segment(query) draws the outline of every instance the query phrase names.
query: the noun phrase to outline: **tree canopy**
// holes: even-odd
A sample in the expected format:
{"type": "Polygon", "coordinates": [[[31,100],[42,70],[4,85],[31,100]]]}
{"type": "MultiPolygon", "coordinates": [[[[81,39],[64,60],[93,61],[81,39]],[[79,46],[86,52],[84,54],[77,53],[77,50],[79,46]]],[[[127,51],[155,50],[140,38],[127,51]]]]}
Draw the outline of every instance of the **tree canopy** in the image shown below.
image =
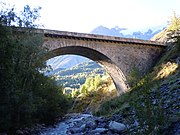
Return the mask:
{"type": "Polygon", "coordinates": [[[17,129],[21,127],[29,126],[35,123],[44,122],[48,122],[52,121],[56,118],[61,116],[66,113],[69,104],[68,100],[62,93],[62,88],[57,86],[55,81],[53,79],[46,77],[38,71],[46,67],[43,56],[47,54],[48,50],[42,46],[43,40],[43,35],[33,33],[31,28],[36,28],[39,26],[33,23],[39,18],[39,13],[40,7],[32,9],[31,10],[30,6],[25,6],[23,11],[19,13],[15,12],[14,8],[8,9],[1,9],[0,14],[0,115],[0,132],[4,132],[13,133],[17,129]],[[23,27],[27,28],[22,31],[22,33],[18,33],[15,31],[13,26],[23,27]]]}

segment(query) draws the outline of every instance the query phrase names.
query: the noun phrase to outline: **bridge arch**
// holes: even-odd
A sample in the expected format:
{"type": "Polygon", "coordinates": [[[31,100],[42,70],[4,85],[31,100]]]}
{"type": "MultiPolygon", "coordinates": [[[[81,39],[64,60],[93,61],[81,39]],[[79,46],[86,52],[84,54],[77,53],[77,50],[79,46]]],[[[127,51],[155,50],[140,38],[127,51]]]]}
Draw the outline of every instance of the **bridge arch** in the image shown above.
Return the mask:
{"type": "MultiPolygon", "coordinates": [[[[140,40],[140,39],[127,38],[108,36],[91,34],[81,33],[62,31],[51,30],[41,29],[35,29],[32,32],[43,35],[43,47],[46,47],[49,51],[54,53],[50,58],[60,55],[67,54],[74,54],[84,56],[93,60],[102,65],[106,71],[110,74],[114,82],[119,95],[124,92],[128,91],[128,88],[125,76],[126,76],[136,67],[142,73],[146,73],[154,66],[156,62],[164,51],[166,44],[153,41],[140,40]]],[[[14,28],[14,31],[19,32],[23,32],[21,28],[14,28]]]]}
{"type": "Polygon", "coordinates": [[[124,92],[128,91],[128,87],[125,76],[126,76],[132,71],[134,67],[138,68],[141,73],[145,73],[148,72],[162,53],[166,46],[164,44],[155,42],[129,38],[114,37],[99,35],[80,33],[60,31],[48,30],[39,30],[39,33],[44,33],[44,41],[43,46],[48,48],[50,52],[53,52],[53,55],[56,56],[66,54],[74,54],[84,56],[93,60],[102,65],[107,72],[109,73],[113,80],[117,90],[118,94],[119,95],[124,92]]]}
{"type": "Polygon", "coordinates": [[[109,74],[112,78],[114,83],[117,90],[118,95],[120,95],[128,90],[128,87],[126,79],[123,73],[117,65],[109,58],[100,52],[91,48],[80,46],[67,46],[65,47],[61,47],[50,51],[51,56],[50,54],[46,59],[47,59],[61,55],[66,55],[71,54],[83,56],[88,58],[96,62],[102,66],[109,74]]]}

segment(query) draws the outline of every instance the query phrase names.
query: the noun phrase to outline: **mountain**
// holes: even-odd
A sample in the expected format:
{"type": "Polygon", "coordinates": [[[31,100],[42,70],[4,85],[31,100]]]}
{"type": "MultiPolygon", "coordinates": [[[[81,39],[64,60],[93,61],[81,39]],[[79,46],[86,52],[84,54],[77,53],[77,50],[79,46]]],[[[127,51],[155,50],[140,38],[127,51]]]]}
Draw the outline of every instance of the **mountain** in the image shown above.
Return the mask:
{"type": "Polygon", "coordinates": [[[120,28],[117,26],[113,28],[108,28],[103,26],[99,26],[97,27],[93,30],[90,32],[93,34],[97,34],[111,36],[115,36],[129,38],[135,38],[140,39],[149,40],[155,35],[160,32],[163,28],[162,26],[159,26],[159,29],[156,28],[158,27],[151,29],[150,28],[145,30],[139,31],[133,31],[133,32],[125,28],[120,28]]]}
{"type": "Polygon", "coordinates": [[[66,87],[74,88],[72,89],[77,88],[79,89],[81,85],[85,83],[86,78],[90,77],[94,77],[98,75],[104,75],[106,73],[104,69],[98,64],[95,62],[91,60],[88,61],[84,62],[83,62],[77,65],[70,68],[66,69],[56,72],[53,76],[56,78],[57,84],[63,85],[66,89],[66,87]]]}
{"type": "Polygon", "coordinates": [[[101,66],[95,62],[91,60],[90,60],[86,62],[83,62],[77,65],[67,69],[62,70],[56,73],[56,76],[60,76],[73,75],[81,73],[88,73],[97,72],[96,69],[101,69],[102,71],[98,72],[103,74],[103,70],[101,66]]]}
{"type": "Polygon", "coordinates": [[[56,73],[61,70],[63,69],[67,69],[72,67],[78,64],[89,60],[88,58],[76,55],[61,55],[63,56],[58,56],[50,59],[46,61],[46,65],[50,66],[52,69],[52,71],[49,71],[51,72],[47,74],[50,75],[56,73]]]}
{"type": "Polygon", "coordinates": [[[127,29],[125,28],[120,28],[117,26],[113,28],[110,28],[110,29],[106,27],[102,26],[98,26],[100,27],[97,27],[90,32],[93,34],[97,34],[111,36],[119,36],[124,37],[124,35],[120,32],[127,29]]]}

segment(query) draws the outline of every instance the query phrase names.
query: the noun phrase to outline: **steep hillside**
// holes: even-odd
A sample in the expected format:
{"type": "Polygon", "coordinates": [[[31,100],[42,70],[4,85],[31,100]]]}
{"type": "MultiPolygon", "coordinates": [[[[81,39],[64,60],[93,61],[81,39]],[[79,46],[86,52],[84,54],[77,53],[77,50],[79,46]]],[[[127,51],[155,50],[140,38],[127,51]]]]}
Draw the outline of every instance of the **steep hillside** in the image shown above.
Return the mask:
{"type": "MultiPolygon", "coordinates": [[[[127,134],[152,134],[175,135],[180,135],[180,95],[180,66],[179,68],[180,62],[180,39],[179,37],[174,40],[170,41],[176,41],[170,44],[163,56],[154,68],[153,71],[144,77],[141,77],[137,74],[131,77],[134,80],[140,80],[131,88],[129,92],[122,95],[107,102],[105,102],[101,105],[99,111],[95,114],[100,115],[104,115],[109,116],[109,119],[115,121],[123,123],[127,125],[128,129],[127,134]]],[[[167,33],[164,34],[167,35],[167,33]]]]}
{"type": "Polygon", "coordinates": [[[150,39],[153,41],[161,42],[165,43],[167,41],[168,37],[168,33],[169,33],[167,29],[168,28],[165,29],[159,33],[155,35],[150,39]]]}

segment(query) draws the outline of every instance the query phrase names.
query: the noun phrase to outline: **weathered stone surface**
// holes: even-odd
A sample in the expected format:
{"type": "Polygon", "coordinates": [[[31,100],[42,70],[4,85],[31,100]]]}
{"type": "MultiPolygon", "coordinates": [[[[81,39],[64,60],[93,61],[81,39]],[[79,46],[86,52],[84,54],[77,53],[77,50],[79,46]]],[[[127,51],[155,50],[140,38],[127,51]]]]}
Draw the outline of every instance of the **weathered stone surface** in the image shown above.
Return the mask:
{"type": "Polygon", "coordinates": [[[109,129],[113,130],[112,131],[120,133],[126,130],[126,126],[123,124],[115,121],[111,121],[109,124],[109,129]]]}

